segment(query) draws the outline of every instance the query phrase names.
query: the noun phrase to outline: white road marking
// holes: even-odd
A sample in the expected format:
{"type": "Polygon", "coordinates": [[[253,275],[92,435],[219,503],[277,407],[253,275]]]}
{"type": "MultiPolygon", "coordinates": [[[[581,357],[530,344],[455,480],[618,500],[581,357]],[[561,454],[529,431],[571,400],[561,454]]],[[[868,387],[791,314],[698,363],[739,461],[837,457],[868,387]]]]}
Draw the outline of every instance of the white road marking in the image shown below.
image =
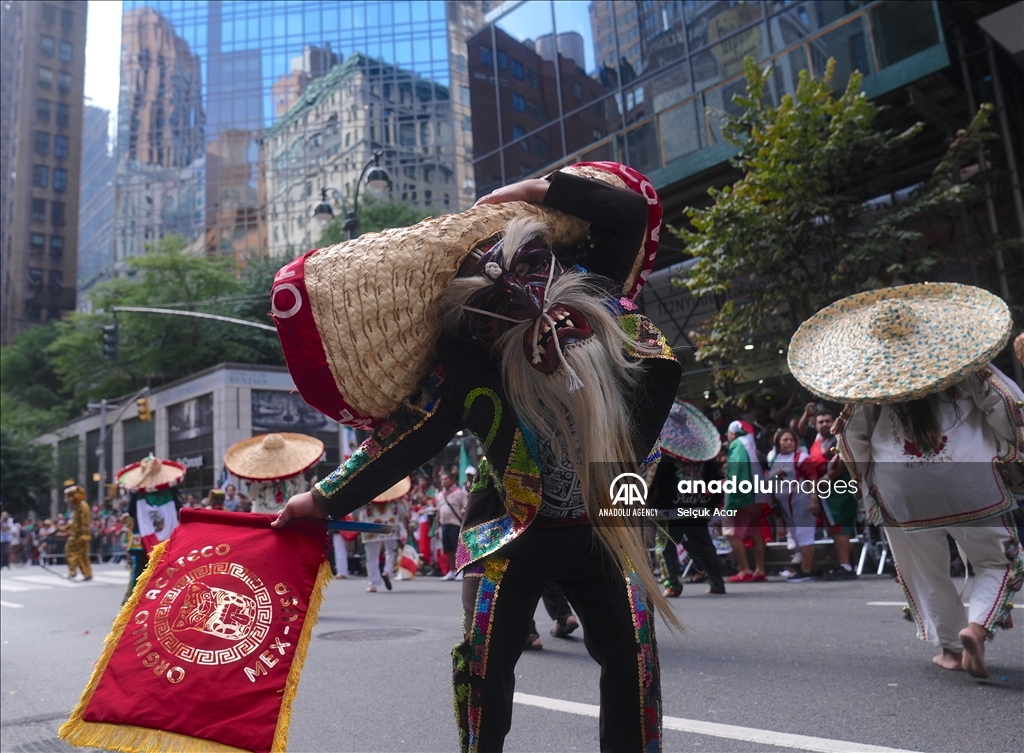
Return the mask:
{"type": "MultiPolygon", "coordinates": [[[[865,603],[869,606],[905,606],[907,602],[899,601],[901,602],[889,601],[872,601],[865,603]]],[[[970,604],[965,602],[962,606],[966,607],[970,607],[970,604]]],[[[1023,604],[1018,603],[1014,603],[1015,606],[1019,607],[1023,604]]]]}
{"type": "Polygon", "coordinates": [[[46,587],[61,587],[74,588],[76,584],[56,575],[27,575],[11,578],[16,583],[21,583],[39,585],[46,587]]]}
{"type": "MultiPolygon", "coordinates": [[[[846,753],[853,751],[868,753],[910,753],[902,749],[814,737],[682,718],[665,716],[663,720],[663,728],[702,735],[823,753],[846,753]]],[[[599,706],[580,703],[515,692],[514,697],[515,703],[596,718],[599,716],[599,706]]]]}
{"type": "Polygon", "coordinates": [[[0,600],[0,606],[12,608],[23,608],[24,605],[0,600]]]}
{"type": "Polygon", "coordinates": [[[0,582],[0,591],[18,592],[22,592],[49,588],[45,586],[27,585],[20,585],[9,581],[0,582]]]}

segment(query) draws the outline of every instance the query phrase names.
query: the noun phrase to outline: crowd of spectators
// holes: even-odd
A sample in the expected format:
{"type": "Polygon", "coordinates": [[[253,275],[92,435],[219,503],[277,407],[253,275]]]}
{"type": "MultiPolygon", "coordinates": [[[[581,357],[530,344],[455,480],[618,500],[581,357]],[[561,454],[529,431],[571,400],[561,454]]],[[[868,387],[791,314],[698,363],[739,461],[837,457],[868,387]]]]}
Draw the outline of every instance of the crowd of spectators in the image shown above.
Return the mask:
{"type": "MultiPolygon", "coordinates": [[[[25,515],[19,520],[4,511],[0,525],[2,541],[2,552],[0,556],[0,566],[9,568],[13,566],[49,566],[63,563],[67,532],[72,515],[62,513],[53,518],[42,519],[25,515]]],[[[94,563],[124,561],[131,532],[120,505],[116,504],[109,508],[92,507],[90,558],[94,563]]]]}

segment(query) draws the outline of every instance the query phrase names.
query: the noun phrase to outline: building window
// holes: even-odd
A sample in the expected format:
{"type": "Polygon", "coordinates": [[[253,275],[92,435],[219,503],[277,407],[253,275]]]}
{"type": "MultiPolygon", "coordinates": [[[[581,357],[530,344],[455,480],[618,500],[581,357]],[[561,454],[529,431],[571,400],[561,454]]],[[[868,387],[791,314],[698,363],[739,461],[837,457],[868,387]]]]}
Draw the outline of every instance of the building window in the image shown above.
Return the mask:
{"type": "MultiPolygon", "coordinates": [[[[526,134],[526,130],[518,125],[513,125],[513,140],[522,139],[526,134]]],[[[518,144],[523,151],[529,151],[529,142],[525,139],[518,144]]]]}
{"type": "Polygon", "coordinates": [[[40,249],[44,248],[45,244],[45,235],[41,233],[30,233],[30,244],[31,248],[36,249],[40,249]]]}
{"type": "Polygon", "coordinates": [[[461,131],[472,133],[472,123],[470,119],[464,118],[461,123],[461,131]]]}
{"type": "Polygon", "coordinates": [[[43,5],[42,12],[42,19],[45,24],[52,25],[56,22],[56,7],[49,5],[43,5]]]}
{"type": "Polygon", "coordinates": [[[60,58],[61,62],[68,63],[72,62],[72,54],[73,50],[72,43],[63,39],[60,43],[60,58]]]}
{"type": "Polygon", "coordinates": [[[491,48],[480,46],[480,63],[486,65],[493,65],[493,57],[491,48]]]}
{"type": "Polygon", "coordinates": [[[523,66],[521,62],[513,58],[511,66],[511,73],[513,77],[519,80],[523,80],[524,75],[523,66]]]}
{"type": "Polygon", "coordinates": [[[33,171],[33,186],[41,188],[47,188],[48,183],[49,168],[44,165],[35,165],[33,171]]]}
{"type": "Polygon", "coordinates": [[[56,48],[55,44],[55,40],[52,36],[43,35],[41,38],[41,42],[40,46],[42,54],[48,57],[53,57],[56,48]]]}
{"type": "Polygon", "coordinates": [[[60,70],[57,74],[57,85],[58,91],[62,94],[66,94],[70,91],[71,85],[71,74],[60,70]]]}
{"type": "Polygon", "coordinates": [[[463,105],[470,106],[471,104],[471,95],[470,88],[466,86],[459,86],[460,95],[460,99],[463,105]]]}
{"type": "Polygon", "coordinates": [[[580,84],[576,83],[573,90],[575,100],[580,100],[582,96],[582,88],[580,84]]]}
{"type": "Polygon", "coordinates": [[[548,155],[548,145],[546,140],[539,136],[535,136],[533,139],[534,152],[537,157],[546,159],[548,155]]]}
{"type": "Polygon", "coordinates": [[[404,123],[399,125],[399,142],[401,146],[408,147],[416,147],[416,142],[415,125],[411,123],[404,123]]]}
{"type": "Polygon", "coordinates": [[[456,70],[460,72],[465,72],[467,68],[467,57],[461,54],[457,54],[455,57],[456,70]]]}
{"type": "Polygon", "coordinates": [[[64,245],[64,240],[62,236],[52,235],[50,239],[50,250],[52,255],[58,256],[63,253],[64,245]]]}
{"type": "Polygon", "coordinates": [[[61,10],[61,28],[65,31],[70,31],[73,26],[73,21],[74,15],[72,11],[66,10],[61,10]]]}
{"type": "Polygon", "coordinates": [[[30,267],[28,271],[28,280],[30,287],[35,288],[39,287],[41,285],[43,278],[43,270],[39,268],[32,268],[30,267]]]}
{"type": "Polygon", "coordinates": [[[51,202],[51,221],[54,226],[63,226],[65,222],[65,204],[62,202],[51,202]]]}
{"type": "Polygon", "coordinates": [[[46,132],[38,131],[36,133],[35,146],[35,153],[42,155],[48,155],[50,147],[50,134],[46,132]]]}
{"type": "Polygon", "coordinates": [[[535,118],[541,121],[546,121],[547,119],[541,109],[539,104],[531,100],[529,103],[529,113],[535,118]]]}
{"type": "Polygon", "coordinates": [[[38,86],[42,89],[48,89],[52,88],[53,82],[53,73],[52,69],[44,67],[39,67],[38,72],[38,86]]]}
{"type": "Polygon", "coordinates": [[[67,170],[60,168],[54,168],[53,173],[53,190],[59,192],[64,192],[67,187],[67,170]]]}
{"type": "Polygon", "coordinates": [[[69,141],[68,137],[61,135],[56,135],[54,139],[54,156],[58,158],[64,158],[68,157],[69,141]]]}
{"type": "Polygon", "coordinates": [[[513,94],[513,107],[516,111],[521,112],[525,112],[526,106],[525,99],[521,95],[517,94],[513,94]]]}
{"type": "Polygon", "coordinates": [[[48,273],[48,283],[50,288],[61,288],[63,283],[62,278],[62,271],[58,269],[51,269],[48,273]]]}
{"type": "Polygon", "coordinates": [[[68,104],[58,103],[56,107],[56,123],[58,126],[65,127],[69,124],[69,109],[68,104]]]}
{"type": "Polygon", "coordinates": [[[535,72],[531,70],[527,69],[525,72],[525,80],[528,86],[535,90],[539,89],[539,80],[535,72]]]}
{"type": "Polygon", "coordinates": [[[37,103],[36,117],[39,122],[49,122],[51,110],[51,101],[39,99],[37,103]]]}
{"type": "Polygon", "coordinates": [[[32,222],[45,222],[46,216],[46,201],[41,199],[31,199],[31,218],[32,222]]]}
{"type": "Polygon", "coordinates": [[[500,69],[507,69],[508,65],[508,61],[507,54],[503,51],[498,50],[498,65],[500,69]]]}

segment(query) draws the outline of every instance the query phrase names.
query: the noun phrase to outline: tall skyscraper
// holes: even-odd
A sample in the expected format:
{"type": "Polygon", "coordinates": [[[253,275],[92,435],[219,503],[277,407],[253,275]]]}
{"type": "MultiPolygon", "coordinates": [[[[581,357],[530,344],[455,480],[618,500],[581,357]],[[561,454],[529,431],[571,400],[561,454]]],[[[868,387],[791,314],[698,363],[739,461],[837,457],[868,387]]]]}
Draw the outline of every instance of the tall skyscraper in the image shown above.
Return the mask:
{"type": "Polygon", "coordinates": [[[56,319],[76,306],[79,195],[87,4],[83,2],[25,2],[21,0],[5,0],[0,6],[0,53],[2,85],[0,89],[0,256],[0,343],[9,344],[22,330],[56,319]]]}
{"type": "Polygon", "coordinates": [[[89,287],[99,280],[104,271],[110,268],[113,260],[115,179],[115,158],[111,151],[109,132],[109,122],[111,115],[108,111],[87,104],[84,109],[82,140],[81,185],[78,224],[79,229],[78,258],[78,288],[89,287]]]}
{"type": "Polygon", "coordinates": [[[384,152],[382,166],[390,173],[394,198],[451,211],[467,207],[476,199],[466,39],[484,25],[484,14],[498,3],[449,0],[320,0],[302,3],[213,0],[185,3],[162,0],[125,0],[118,133],[115,268],[171,232],[183,235],[190,252],[231,256],[241,264],[252,254],[298,254],[319,242],[320,228],[309,224],[322,187],[338,190],[351,202],[356,178],[375,150],[384,152]]]}

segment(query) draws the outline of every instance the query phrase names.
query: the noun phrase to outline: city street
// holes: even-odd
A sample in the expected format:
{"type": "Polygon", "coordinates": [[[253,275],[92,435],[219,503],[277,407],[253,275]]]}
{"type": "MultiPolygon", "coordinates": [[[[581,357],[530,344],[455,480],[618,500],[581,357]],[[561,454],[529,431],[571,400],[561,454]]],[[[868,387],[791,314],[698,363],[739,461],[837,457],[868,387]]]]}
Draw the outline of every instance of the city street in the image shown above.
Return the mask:
{"type": "MultiPolygon", "coordinates": [[[[890,749],[917,751],[1020,751],[1024,742],[1019,716],[1024,686],[1024,654],[1021,628],[998,634],[987,650],[991,677],[983,682],[932,666],[933,647],[915,640],[913,626],[901,619],[902,595],[891,577],[863,576],[858,582],[789,584],[776,582],[731,585],[726,597],[705,596],[703,586],[688,586],[674,605],[689,631],[681,638],[660,630],[666,751],[864,751],[890,749]]],[[[290,751],[451,751],[458,748],[450,689],[450,649],[460,639],[460,584],[422,578],[395,584],[395,591],[366,594],[362,580],[331,581],[309,651],[293,713],[290,751]]],[[[55,735],[85,685],[122,598],[128,573],[121,566],[101,565],[91,583],[69,583],[35,566],[2,572],[2,751],[70,751],[55,735]]],[[[559,640],[547,635],[552,623],[540,608],[536,617],[545,650],[524,655],[519,664],[513,726],[505,747],[510,751],[597,751],[598,668],[588,656],[581,639],[559,640]]]]}

